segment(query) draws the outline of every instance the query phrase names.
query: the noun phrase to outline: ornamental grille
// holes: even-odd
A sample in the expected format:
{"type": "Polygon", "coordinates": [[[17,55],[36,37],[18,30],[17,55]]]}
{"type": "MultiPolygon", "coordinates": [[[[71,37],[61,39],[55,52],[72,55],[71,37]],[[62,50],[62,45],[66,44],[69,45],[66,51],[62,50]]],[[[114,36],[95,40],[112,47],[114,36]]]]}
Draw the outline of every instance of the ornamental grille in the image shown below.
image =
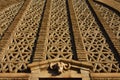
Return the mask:
{"type": "Polygon", "coordinates": [[[0,63],[0,72],[21,72],[27,69],[27,64],[29,63],[31,54],[32,53],[32,49],[34,45],[34,42],[36,38],[36,33],[39,26],[39,23],[43,9],[45,1],[46,0],[31,0],[30,4],[29,5],[24,13],[21,19],[17,25],[17,27],[12,34],[10,39],[9,40],[8,44],[7,44],[5,49],[3,50],[2,55],[3,56],[0,63]]]}
{"type": "Polygon", "coordinates": [[[14,19],[14,18],[23,4],[24,1],[17,3],[10,6],[4,9],[0,12],[0,37],[1,39],[4,33],[6,29],[7,31],[7,29],[11,23],[14,19]]]}
{"type": "Polygon", "coordinates": [[[93,72],[120,72],[120,70],[119,65],[114,56],[114,54],[109,47],[108,43],[106,41],[105,37],[104,37],[102,32],[100,31],[99,27],[94,18],[92,14],[85,1],[86,0],[72,0],[74,9],[78,24],[80,33],[81,33],[84,46],[85,50],[88,52],[87,57],[87,61],[93,64],[94,68],[93,67],[93,72]]]}
{"type": "Polygon", "coordinates": [[[97,9],[100,13],[101,17],[103,17],[103,18],[112,30],[115,35],[117,38],[118,39],[120,40],[120,16],[117,15],[119,14],[117,14],[108,8],[104,6],[97,3],[95,3],[95,5],[97,9]]]}
{"type": "Polygon", "coordinates": [[[48,32],[46,40],[46,54],[48,58],[48,59],[61,58],[71,59],[72,58],[72,54],[70,34],[68,22],[67,12],[66,5],[66,0],[51,0],[51,5],[50,9],[49,20],[48,27],[49,27],[47,32],[48,32]]]}

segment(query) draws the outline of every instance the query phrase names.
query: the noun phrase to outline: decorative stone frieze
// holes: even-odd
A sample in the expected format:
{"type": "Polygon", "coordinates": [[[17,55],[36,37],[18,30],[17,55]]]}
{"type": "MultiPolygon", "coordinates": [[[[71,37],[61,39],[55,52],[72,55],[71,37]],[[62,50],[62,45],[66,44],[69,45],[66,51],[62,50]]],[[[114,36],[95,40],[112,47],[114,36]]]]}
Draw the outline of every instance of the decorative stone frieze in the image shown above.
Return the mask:
{"type": "Polygon", "coordinates": [[[82,78],[84,80],[90,80],[90,69],[94,68],[92,66],[92,65],[86,62],[80,62],[73,60],[58,58],[59,59],[54,59],[38,62],[34,62],[28,65],[30,67],[32,75],[31,77],[32,79],[37,78],[69,78],[67,77],[72,78],[82,78]]]}

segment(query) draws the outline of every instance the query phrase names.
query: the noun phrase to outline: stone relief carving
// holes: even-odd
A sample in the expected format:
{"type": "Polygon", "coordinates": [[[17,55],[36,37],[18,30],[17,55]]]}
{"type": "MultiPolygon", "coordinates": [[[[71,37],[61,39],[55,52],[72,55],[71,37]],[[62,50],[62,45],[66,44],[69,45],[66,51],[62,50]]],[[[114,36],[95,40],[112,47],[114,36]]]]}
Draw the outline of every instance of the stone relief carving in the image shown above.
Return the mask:
{"type": "Polygon", "coordinates": [[[55,70],[57,70],[58,73],[62,73],[66,70],[70,69],[71,67],[70,63],[56,62],[58,63],[51,63],[50,65],[50,69],[55,70]]]}

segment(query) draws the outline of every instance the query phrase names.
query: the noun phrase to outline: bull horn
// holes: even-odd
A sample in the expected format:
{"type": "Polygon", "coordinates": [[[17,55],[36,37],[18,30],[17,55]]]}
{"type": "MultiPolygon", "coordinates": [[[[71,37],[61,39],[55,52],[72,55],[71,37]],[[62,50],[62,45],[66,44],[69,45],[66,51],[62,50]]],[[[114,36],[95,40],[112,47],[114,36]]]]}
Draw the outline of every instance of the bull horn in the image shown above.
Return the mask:
{"type": "Polygon", "coordinates": [[[50,69],[53,69],[53,65],[55,64],[51,63],[50,65],[50,69]]]}
{"type": "Polygon", "coordinates": [[[68,65],[68,69],[70,69],[71,68],[71,64],[69,63],[68,65]]]}
{"type": "Polygon", "coordinates": [[[71,66],[70,63],[69,64],[65,64],[64,67],[65,70],[70,69],[71,66]]]}

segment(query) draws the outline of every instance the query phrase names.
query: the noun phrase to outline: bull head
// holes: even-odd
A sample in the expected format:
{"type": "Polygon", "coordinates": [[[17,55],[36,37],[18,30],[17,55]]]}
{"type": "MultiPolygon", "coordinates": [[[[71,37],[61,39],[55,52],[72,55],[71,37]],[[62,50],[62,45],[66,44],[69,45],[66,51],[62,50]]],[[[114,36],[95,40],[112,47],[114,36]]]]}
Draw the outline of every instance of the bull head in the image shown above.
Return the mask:
{"type": "Polygon", "coordinates": [[[66,70],[70,69],[71,65],[66,63],[60,62],[56,62],[58,63],[51,63],[50,65],[50,69],[57,69],[58,73],[62,73],[66,70]]]}

